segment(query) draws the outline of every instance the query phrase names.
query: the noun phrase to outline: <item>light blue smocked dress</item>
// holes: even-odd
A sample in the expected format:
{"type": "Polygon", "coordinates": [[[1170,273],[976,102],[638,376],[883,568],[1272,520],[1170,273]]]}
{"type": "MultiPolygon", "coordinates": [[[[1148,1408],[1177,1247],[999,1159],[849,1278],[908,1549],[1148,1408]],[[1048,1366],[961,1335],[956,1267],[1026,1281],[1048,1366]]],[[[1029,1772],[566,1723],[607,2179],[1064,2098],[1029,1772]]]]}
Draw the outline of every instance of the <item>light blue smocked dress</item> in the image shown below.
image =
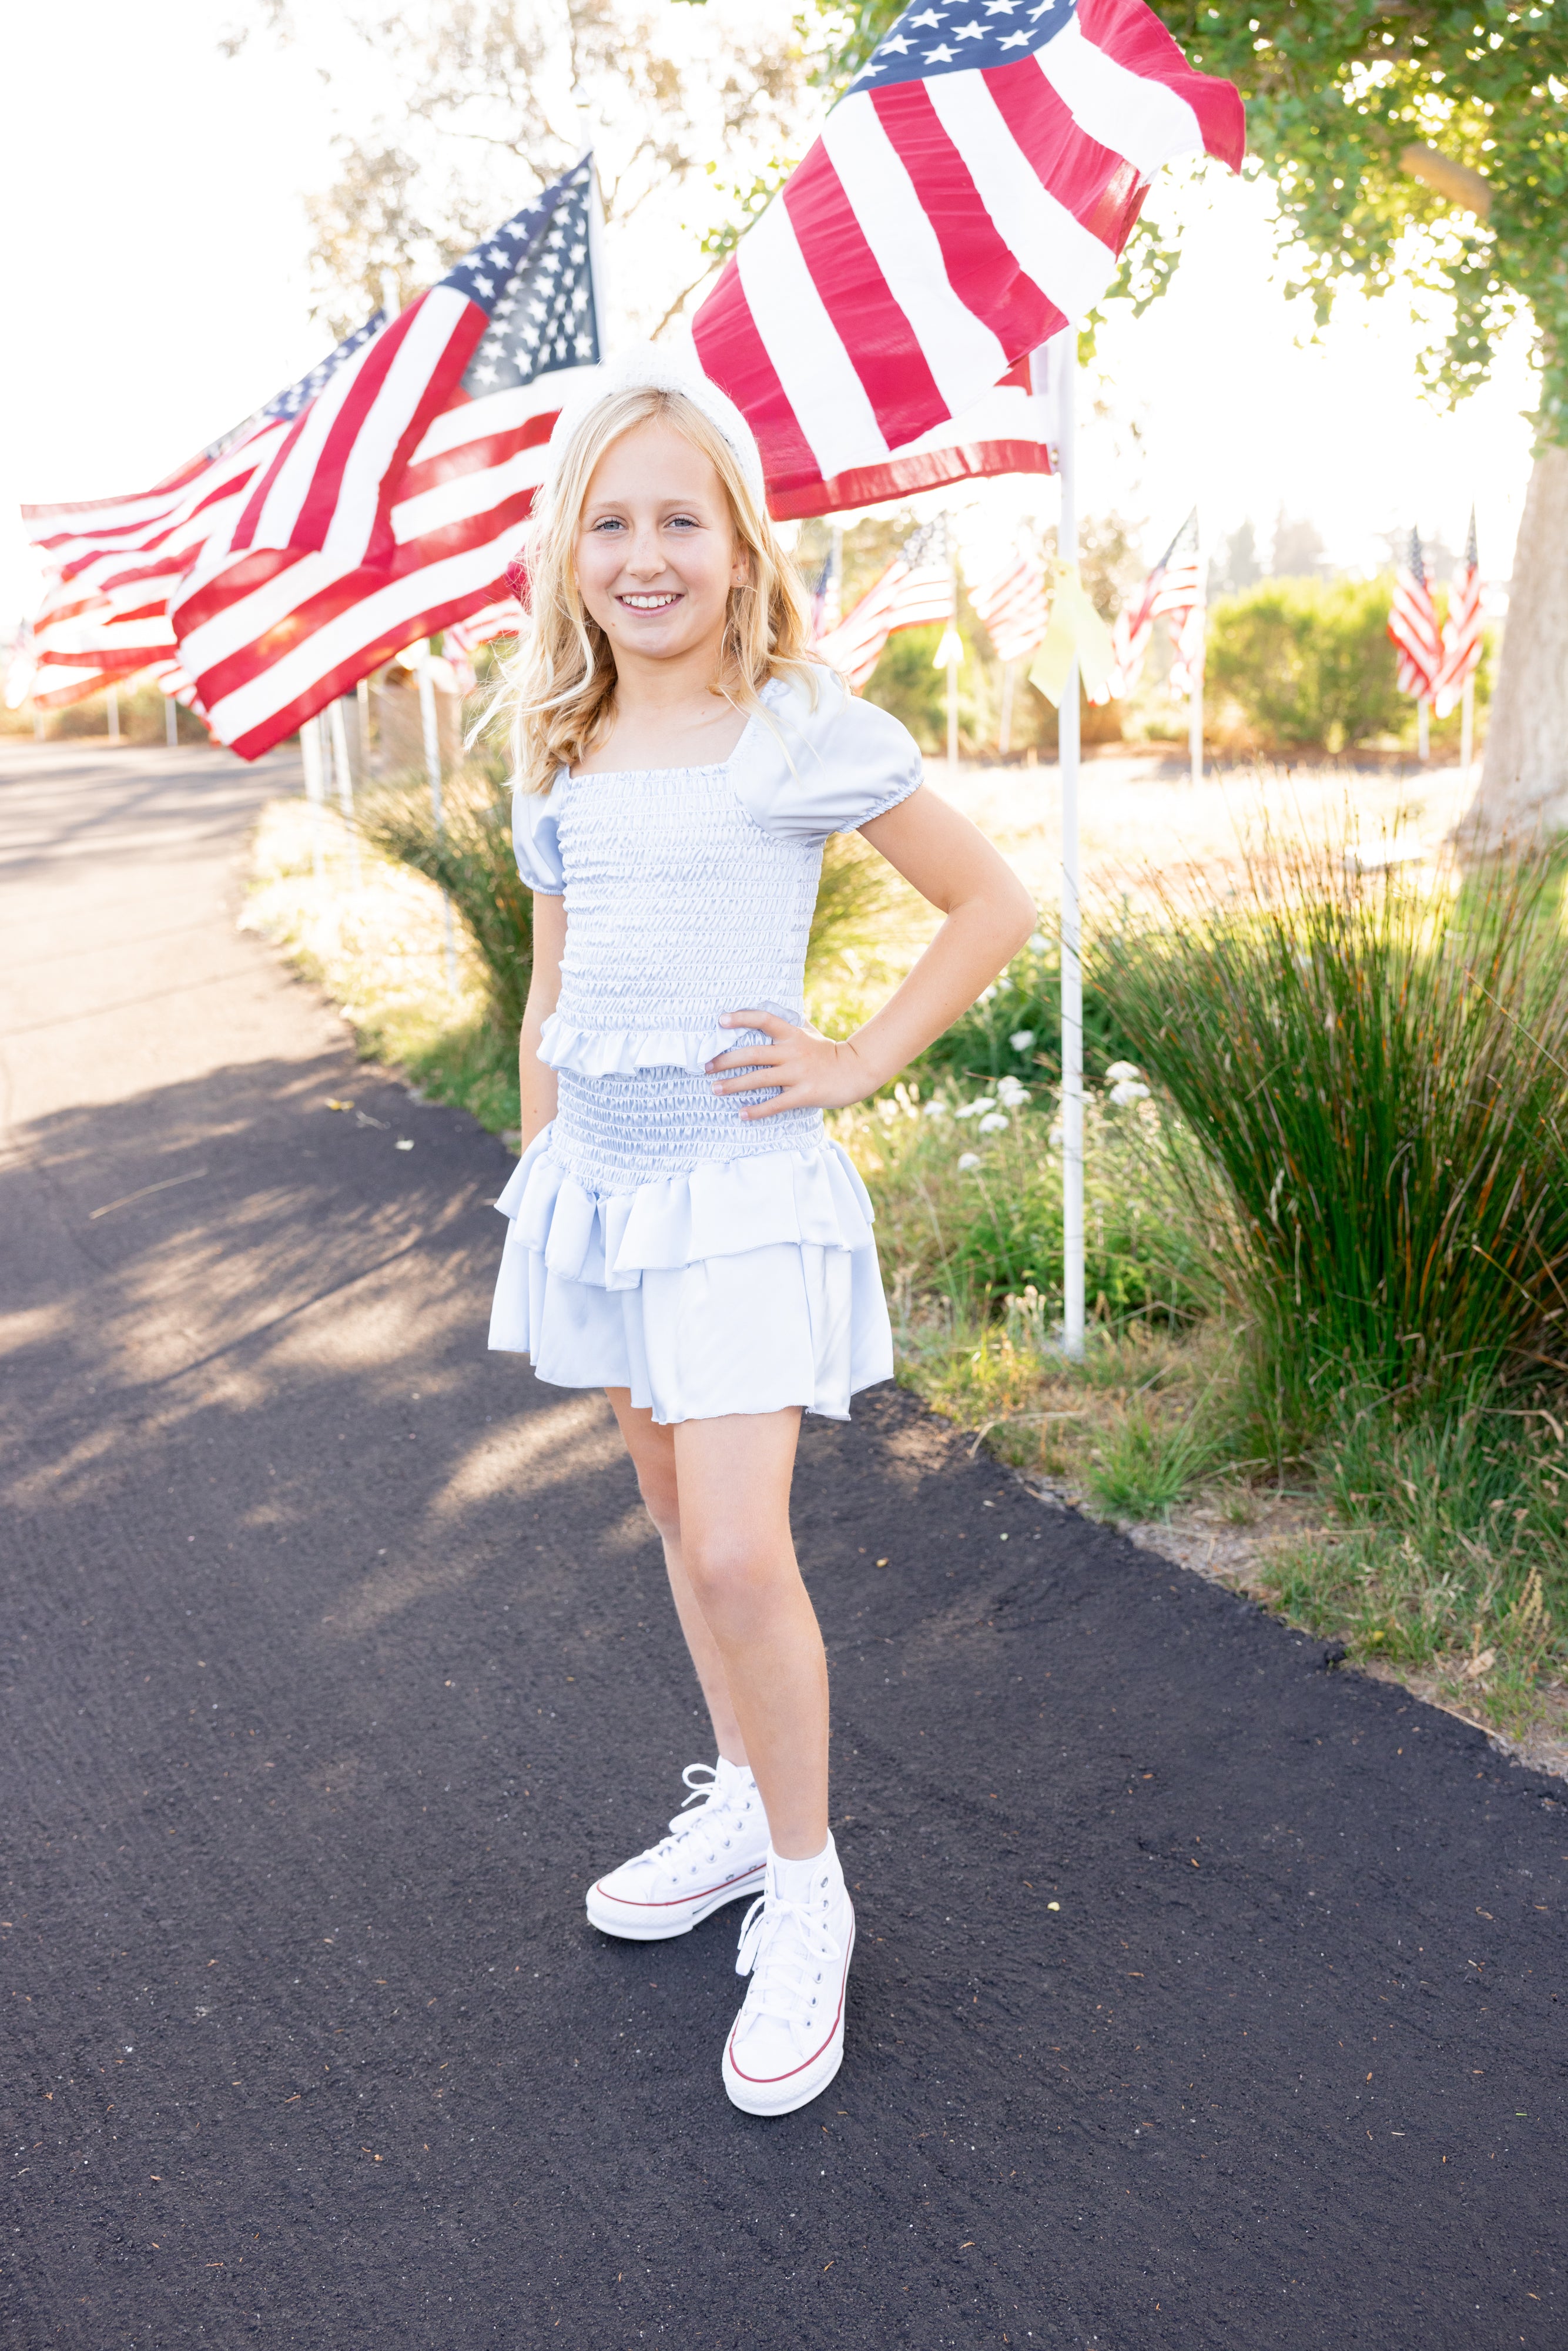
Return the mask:
{"type": "Polygon", "coordinates": [[[803,1019],[803,965],[826,836],[862,825],[904,800],[921,782],[920,754],[904,727],[821,671],[814,709],[801,685],[774,680],[727,761],[691,769],[560,776],[549,794],[515,795],[514,837],[521,876],[538,892],[565,895],[568,930],[558,1008],[545,1023],[539,1058],[558,1071],[559,1113],[524,1155],[497,1205],[510,1220],[489,1331],[492,1348],[528,1353],[540,1377],[561,1386],[622,1386],[661,1423],[799,1406],[843,1419],[852,1393],[892,1375],[891,1337],[864,1185],[815,1109],[747,1122],[739,1110],[768,1094],[716,1096],[704,1062],[758,1035],[719,1027],[722,1014],[754,1008],[803,1019]]]}

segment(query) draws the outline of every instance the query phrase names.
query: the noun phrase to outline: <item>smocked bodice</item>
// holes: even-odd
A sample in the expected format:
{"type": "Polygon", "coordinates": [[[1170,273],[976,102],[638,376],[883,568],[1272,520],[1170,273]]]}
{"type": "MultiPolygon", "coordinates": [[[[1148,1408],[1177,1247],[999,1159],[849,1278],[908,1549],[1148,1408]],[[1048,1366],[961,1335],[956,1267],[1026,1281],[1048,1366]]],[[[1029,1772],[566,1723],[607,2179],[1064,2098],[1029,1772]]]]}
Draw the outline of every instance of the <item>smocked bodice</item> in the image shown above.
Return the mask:
{"type": "Polygon", "coordinates": [[[797,1109],[750,1121],[741,1114],[768,1094],[716,1095],[704,1065],[717,1054],[762,1041],[758,1031],[720,1027],[723,1017],[753,1008],[801,1020],[804,962],[827,834],[872,821],[918,787],[920,758],[907,733],[883,712],[854,702],[837,679],[823,672],[816,700],[779,680],[763,689],[768,718],[754,716],[726,763],[692,768],[559,776],[548,795],[516,795],[513,831],[521,874],[538,892],[564,895],[567,921],[558,1006],[543,1023],[538,1057],[558,1071],[558,1113],[549,1131],[551,1165],[571,1176],[578,1198],[611,1198],[679,1180],[698,1167],[821,1147],[821,1112],[797,1109]]]}
{"type": "Polygon", "coordinates": [[[558,1012],[560,1026],[592,1034],[674,1032],[707,1040],[723,1013],[755,1007],[801,1018],[804,958],[821,865],[821,840],[772,836],[759,828],[738,799],[727,764],[693,769],[588,775],[557,784],[557,834],[563,870],[568,928],[558,1012]]]}

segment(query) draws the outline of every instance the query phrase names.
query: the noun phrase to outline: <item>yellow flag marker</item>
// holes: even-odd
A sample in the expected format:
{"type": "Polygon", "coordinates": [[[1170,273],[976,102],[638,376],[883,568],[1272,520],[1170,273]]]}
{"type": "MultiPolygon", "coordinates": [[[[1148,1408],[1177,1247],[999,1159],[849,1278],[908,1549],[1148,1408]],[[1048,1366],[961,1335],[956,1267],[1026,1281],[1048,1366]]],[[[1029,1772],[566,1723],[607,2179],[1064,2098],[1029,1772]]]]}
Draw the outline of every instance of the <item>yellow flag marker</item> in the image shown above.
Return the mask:
{"type": "Polygon", "coordinates": [[[1084,691],[1091,699],[1106,685],[1115,664],[1110,629],[1095,610],[1083,588],[1076,563],[1055,559],[1051,566],[1055,586],[1049,630],[1029,673],[1029,679],[1059,708],[1071,660],[1075,653],[1084,691]]]}

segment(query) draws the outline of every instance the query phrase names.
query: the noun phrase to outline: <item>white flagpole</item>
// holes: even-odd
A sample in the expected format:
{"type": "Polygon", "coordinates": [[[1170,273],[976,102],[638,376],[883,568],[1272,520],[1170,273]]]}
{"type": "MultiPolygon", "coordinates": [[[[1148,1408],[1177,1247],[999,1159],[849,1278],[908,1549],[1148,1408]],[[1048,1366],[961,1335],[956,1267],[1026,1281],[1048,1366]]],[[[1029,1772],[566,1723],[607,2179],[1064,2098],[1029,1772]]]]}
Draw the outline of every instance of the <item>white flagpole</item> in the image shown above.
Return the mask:
{"type": "Polygon", "coordinates": [[[1003,664],[998,747],[998,758],[1004,758],[1009,754],[1011,724],[1015,682],[1016,664],[1010,661],[1003,664]]]}
{"type": "MultiPolygon", "coordinates": [[[[427,640],[420,640],[414,649],[426,768],[430,787],[433,818],[437,835],[443,831],[444,818],[439,723],[431,664],[431,649],[427,640]]],[[[449,989],[455,987],[455,962],[452,909],[449,896],[443,891],[444,980],[449,989]]]]}
{"type": "Polygon", "coordinates": [[[360,843],[354,819],[354,796],[352,772],[349,758],[342,697],[338,696],[331,703],[329,723],[333,761],[336,768],[340,808],[344,822],[350,845],[350,885],[357,892],[361,881],[360,843]]]}
{"type": "Polygon", "coordinates": [[[311,809],[311,844],[312,875],[314,883],[320,883],[323,870],[322,818],[325,799],[320,725],[319,717],[312,716],[302,723],[299,732],[306,795],[311,809]]]}
{"type": "Polygon", "coordinates": [[[1417,695],[1417,758],[1424,764],[1429,760],[1429,739],[1428,698],[1425,694],[1417,695]]]}
{"type": "Polygon", "coordinates": [[[177,711],[178,706],[174,696],[171,695],[165,697],[165,744],[172,748],[177,747],[178,739],[177,711]]]}
{"type": "Polygon", "coordinates": [[[951,615],[947,625],[954,641],[949,649],[946,664],[946,755],[949,785],[956,785],[958,776],[957,697],[956,688],[958,659],[956,638],[957,593],[956,563],[951,519],[946,513],[943,519],[945,550],[947,561],[951,615]]]}
{"type": "Polygon", "coordinates": [[[1189,656],[1189,775],[1192,787],[1202,785],[1204,771],[1204,695],[1205,681],[1207,581],[1204,571],[1201,522],[1199,518],[1196,533],[1195,563],[1195,592],[1197,600],[1189,625],[1197,634],[1197,664],[1195,670],[1189,656]]]}
{"type": "Polygon", "coordinates": [[[108,684],[106,691],[106,720],[108,738],[110,743],[119,744],[121,739],[119,715],[118,686],[112,682],[108,684]]]}
{"type": "Polygon", "coordinates": [[[1461,743],[1460,760],[1461,775],[1467,786],[1469,781],[1473,754],[1474,693],[1474,672],[1466,678],[1462,693],[1461,712],[1461,743]]]}
{"type": "MultiPolygon", "coordinates": [[[[1075,654],[1069,666],[1059,709],[1059,768],[1061,799],[1061,997],[1063,1228],[1063,1351],[1071,1359],[1082,1356],[1085,1341],[1085,1306],[1081,885],[1079,809],[1080,712],[1078,662],[1075,654]]],[[[1061,492],[1057,555],[1062,561],[1075,563],[1078,556],[1078,497],[1076,435],[1077,329],[1071,323],[1062,334],[1058,428],[1058,468],[1061,492]]]]}

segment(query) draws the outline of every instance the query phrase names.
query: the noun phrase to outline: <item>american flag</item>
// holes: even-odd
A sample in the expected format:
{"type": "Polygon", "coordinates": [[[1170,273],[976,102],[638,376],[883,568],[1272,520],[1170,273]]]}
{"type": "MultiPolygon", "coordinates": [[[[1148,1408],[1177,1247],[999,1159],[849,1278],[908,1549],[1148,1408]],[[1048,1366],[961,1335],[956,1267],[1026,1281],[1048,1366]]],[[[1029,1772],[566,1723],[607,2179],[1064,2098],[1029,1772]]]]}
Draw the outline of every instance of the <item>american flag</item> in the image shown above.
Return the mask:
{"type": "Polygon", "coordinates": [[[1206,586],[1201,564],[1198,517],[1196,507],[1183,524],[1157,569],[1159,575],[1151,603],[1152,617],[1165,617],[1176,654],[1169,678],[1170,690],[1177,694],[1195,692],[1203,675],[1206,638],[1206,586]]]}
{"type": "Polygon", "coordinates": [[[1155,618],[1163,611],[1177,611],[1184,622],[1197,587],[1197,517],[1195,509],[1145,580],[1135,601],[1123,609],[1113,628],[1113,646],[1115,666],[1107,687],[1107,698],[1124,699],[1137,683],[1153,633],[1155,618]],[[1185,562],[1180,552],[1186,540],[1192,551],[1185,562]],[[1172,601],[1166,602],[1169,582],[1172,601]]]}
{"type": "Polygon", "coordinates": [[[519,600],[507,596],[446,626],[443,633],[442,653],[452,667],[455,685],[462,694],[472,692],[478,684],[473,657],[481,645],[505,639],[515,639],[527,625],[528,616],[519,600]]]}
{"type": "Polygon", "coordinates": [[[387,321],[380,309],[315,366],[149,492],[131,496],[23,507],[24,524],[48,565],[42,601],[32,625],[32,653],[38,670],[33,697],[47,707],[78,700],[173,653],[175,639],[167,619],[167,603],[209,537],[227,530],[257,470],[280,445],[293,420],[387,321]]]}
{"type": "Polygon", "coordinates": [[[1419,698],[1430,695],[1442,670],[1443,657],[1432,595],[1427,575],[1418,531],[1412,529],[1406,561],[1396,571],[1387,631],[1399,653],[1397,680],[1399,690],[1419,698]]]}
{"type": "Polygon", "coordinates": [[[1043,566],[1036,554],[1019,551],[979,585],[969,590],[972,604],[988,632],[998,658],[1006,664],[1030,656],[1045,638],[1049,617],[1043,566]]]}
{"type": "Polygon", "coordinates": [[[519,600],[508,596],[487,605],[446,627],[444,636],[443,652],[448,657],[468,658],[482,644],[507,637],[516,637],[527,624],[527,615],[519,600]]]}
{"type": "Polygon", "coordinates": [[[1459,703],[1466,685],[1479,664],[1484,642],[1476,517],[1472,507],[1462,569],[1452,584],[1448,611],[1442,633],[1442,662],[1434,700],[1435,714],[1441,719],[1459,703]]]}
{"type": "Polygon", "coordinates": [[[951,624],[955,618],[953,574],[947,553],[946,525],[940,518],[916,532],[834,632],[818,641],[813,651],[843,675],[856,693],[869,681],[890,634],[899,630],[936,623],[951,624]]]}
{"type": "Polygon", "coordinates": [[[248,758],[260,756],[385,658],[499,597],[543,468],[544,450],[570,377],[598,366],[601,347],[595,284],[592,165],[586,155],[403,313],[309,412],[254,486],[229,540],[210,545],[171,609],[183,663],[195,682],[214,736],[248,758]]]}
{"type": "Polygon", "coordinates": [[[706,371],[737,402],[758,434],[776,513],[827,512],[852,479],[861,503],[896,455],[967,415],[1041,342],[1092,308],[1110,281],[1155,170],[1172,157],[1206,149],[1239,168],[1245,145],[1241,100],[1230,84],[1197,75],[1143,0],[918,0],[904,11],[828,119],[823,133],[730,258],[693,319],[696,348],[706,371]]]}

